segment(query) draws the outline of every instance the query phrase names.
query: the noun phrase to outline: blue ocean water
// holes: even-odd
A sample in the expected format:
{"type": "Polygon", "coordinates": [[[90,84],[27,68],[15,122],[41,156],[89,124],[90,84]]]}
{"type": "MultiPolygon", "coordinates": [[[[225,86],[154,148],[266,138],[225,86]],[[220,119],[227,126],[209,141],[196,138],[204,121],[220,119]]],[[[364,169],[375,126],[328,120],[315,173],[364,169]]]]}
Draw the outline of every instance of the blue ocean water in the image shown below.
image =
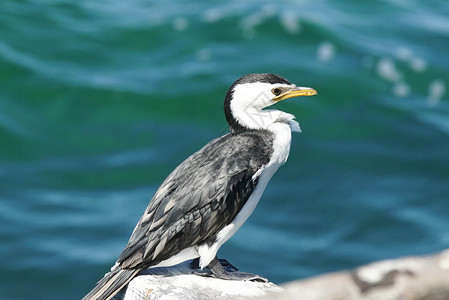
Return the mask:
{"type": "Polygon", "coordinates": [[[221,107],[229,84],[242,75],[255,72],[277,73],[300,85],[315,87],[319,96],[290,100],[277,107],[296,115],[304,133],[294,136],[289,160],[272,179],[256,211],[238,233],[221,248],[219,254],[243,270],[260,274],[278,283],[349,268],[377,260],[439,251],[449,247],[449,58],[449,6],[445,0],[325,1],[176,1],[169,3],[161,1],[3,0],[0,4],[0,237],[0,299],[80,299],[112,265],[125,245],[132,230],[158,186],[174,167],[209,141],[228,130],[221,107]]]}

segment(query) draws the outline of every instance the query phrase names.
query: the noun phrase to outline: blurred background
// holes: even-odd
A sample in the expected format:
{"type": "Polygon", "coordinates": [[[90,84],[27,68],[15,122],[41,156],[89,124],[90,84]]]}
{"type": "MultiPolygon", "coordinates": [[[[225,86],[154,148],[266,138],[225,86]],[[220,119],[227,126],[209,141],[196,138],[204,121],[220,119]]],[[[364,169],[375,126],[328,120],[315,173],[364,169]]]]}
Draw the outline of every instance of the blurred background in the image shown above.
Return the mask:
{"type": "Polygon", "coordinates": [[[237,234],[222,247],[219,254],[244,271],[260,274],[277,283],[359,266],[376,260],[436,252],[449,247],[449,5],[446,0],[322,1],[189,1],[99,0],[1,0],[0,5],[0,242],[0,299],[74,299],[81,299],[115,262],[152,195],[174,167],[209,141],[228,131],[222,109],[224,95],[234,80],[247,73],[268,72],[280,74],[296,84],[316,88],[319,96],[295,99],[280,103],[278,108],[296,115],[304,132],[293,137],[289,161],[273,178],[253,215],[237,234]]]}

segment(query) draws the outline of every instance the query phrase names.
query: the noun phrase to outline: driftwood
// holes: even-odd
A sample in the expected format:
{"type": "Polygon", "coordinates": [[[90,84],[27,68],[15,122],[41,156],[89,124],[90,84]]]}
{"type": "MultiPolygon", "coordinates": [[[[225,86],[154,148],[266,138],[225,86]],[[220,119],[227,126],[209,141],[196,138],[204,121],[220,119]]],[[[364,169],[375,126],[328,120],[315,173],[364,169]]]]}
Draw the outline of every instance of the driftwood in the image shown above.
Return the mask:
{"type": "Polygon", "coordinates": [[[241,299],[261,296],[269,292],[276,292],[282,289],[272,283],[268,283],[245,281],[238,281],[215,279],[217,278],[204,277],[192,274],[192,269],[189,268],[190,261],[172,267],[148,269],[132,280],[128,285],[127,291],[117,295],[113,300],[146,300],[161,299],[170,300],[183,299],[202,300],[241,299]]]}
{"type": "Polygon", "coordinates": [[[270,300],[300,299],[305,300],[428,300],[449,300],[449,249],[436,255],[419,257],[408,257],[382,261],[363,266],[352,271],[331,273],[304,280],[299,280],[283,285],[283,292],[265,296],[261,299],[270,300]]]}
{"type": "Polygon", "coordinates": [[[149,269],[131,281],[125,294],[118,295],[115,299],[119,300],[186,299],[218,299],[243,299],[284,300],[288,299],[311,300],[449,300],[449,249],[436,255],[417,257],[408,257],[377,262],[349,271],[345,271],[327,274],[307,279],[290,282],[279,287],[272,283],[266,283],[242,281],[230,281],[193,275],[188,262],[173,267],[149,269]]]}

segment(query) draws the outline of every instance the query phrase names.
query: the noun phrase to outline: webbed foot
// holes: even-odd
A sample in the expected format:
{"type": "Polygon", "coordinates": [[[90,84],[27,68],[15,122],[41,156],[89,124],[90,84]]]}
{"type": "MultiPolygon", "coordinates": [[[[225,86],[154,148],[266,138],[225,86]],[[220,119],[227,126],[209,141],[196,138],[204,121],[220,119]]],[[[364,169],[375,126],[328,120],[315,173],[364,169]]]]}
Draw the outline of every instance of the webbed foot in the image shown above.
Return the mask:
{"type": "Polygon", "coordinates": [[[194,259],[190,265],[193,270],[194,268],[193,274],[201,276],[217,278],[227,280],[233,280],[261,282],[267,283],[268,280],[258,275],[243,272],[239,272],[237,268],[224,259],[219,260],[216,256],[209,264],[207,268],[200,270],[199,265],[199,259],[194,259]]]}

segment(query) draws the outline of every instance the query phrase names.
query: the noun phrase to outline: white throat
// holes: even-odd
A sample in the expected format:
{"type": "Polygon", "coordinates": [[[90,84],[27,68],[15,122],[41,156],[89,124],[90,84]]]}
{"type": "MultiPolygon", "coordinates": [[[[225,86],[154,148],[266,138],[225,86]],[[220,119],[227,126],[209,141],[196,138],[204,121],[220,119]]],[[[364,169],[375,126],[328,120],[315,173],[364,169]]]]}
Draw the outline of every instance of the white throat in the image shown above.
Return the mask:
{"type": "Polygon", "coordinates": [[[288,124],[292,132],[301,132],[299,124],[295,119],[294,115],[277,110],[271,109],[262,110],[253,107],[244,109],[238,108],[234,108],[231,103],[231,108],[234,117],[237,122],[244,127],[251,129],[264,129],[269,130],[271,125],[275,123],[281,123],[288,124]]]}

